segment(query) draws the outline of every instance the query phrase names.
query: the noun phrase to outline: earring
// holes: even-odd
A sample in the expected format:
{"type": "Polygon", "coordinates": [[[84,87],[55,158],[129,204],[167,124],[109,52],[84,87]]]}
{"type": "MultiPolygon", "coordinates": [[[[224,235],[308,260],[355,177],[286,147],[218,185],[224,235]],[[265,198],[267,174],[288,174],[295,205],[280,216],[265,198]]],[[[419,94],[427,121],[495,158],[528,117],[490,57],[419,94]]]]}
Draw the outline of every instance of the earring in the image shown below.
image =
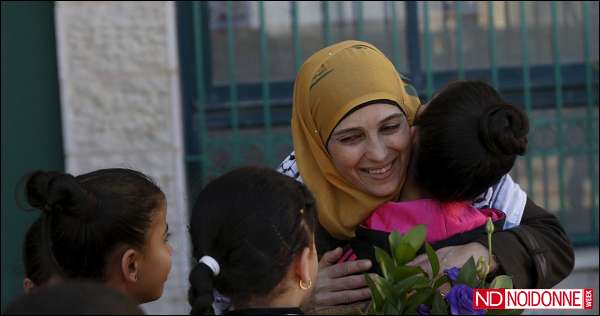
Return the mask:
{"type": "Polygon", "coordinates": [[[312,282],[309,278],[308,282],[305,282],[302,280],[299,281],[299,286],[302,290],[306,290],[310,289],[312,285],[312,282]]]}

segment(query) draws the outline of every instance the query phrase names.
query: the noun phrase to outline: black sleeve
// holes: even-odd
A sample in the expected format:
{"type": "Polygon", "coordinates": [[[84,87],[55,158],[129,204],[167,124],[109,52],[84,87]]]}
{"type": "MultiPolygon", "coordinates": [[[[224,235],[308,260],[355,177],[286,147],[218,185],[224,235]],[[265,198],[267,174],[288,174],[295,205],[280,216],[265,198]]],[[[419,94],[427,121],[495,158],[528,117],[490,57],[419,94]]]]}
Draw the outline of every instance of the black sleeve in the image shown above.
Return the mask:
{"type": "Polygon", "coordinates": [[[323,254],[336,248],[336,247],[340,247],[344,248],[348,243],[348,241],[338,240],[329,234],[323,226],[317,221],[315,236],[315,240],[317,251],[319,261],[323,254]]]}
{"type": "MultiPolygon", "coordinates": [[[[574,254],[572,246],[565,232],[557,218],[528,199],[524,211],[520,225],[511,229],[494,233],[492,237],[492,251],[500,268],[495,274],[506,274],[513,277],[514,288],[551,288],[569,275],[574,265],[574,254]]],[[[487,236],[481,235],[476,241],[487,247],[487,236]]]]}

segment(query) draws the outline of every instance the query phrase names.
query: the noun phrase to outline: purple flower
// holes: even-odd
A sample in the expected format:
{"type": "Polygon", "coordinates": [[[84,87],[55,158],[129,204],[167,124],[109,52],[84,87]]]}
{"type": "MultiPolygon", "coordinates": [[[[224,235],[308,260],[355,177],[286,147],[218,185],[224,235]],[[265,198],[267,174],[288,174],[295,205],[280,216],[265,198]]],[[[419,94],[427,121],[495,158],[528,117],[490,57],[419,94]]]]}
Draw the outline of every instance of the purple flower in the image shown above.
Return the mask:
{"type": "Polygon", "coordinates": [[[449,269],[445,269],[444,272],[449,279],[454,282],[456,281],[459,275],[460,271],[460,269],[456,267],[453,267],[449,269]]]}
{"type": "Polygon", "coordinates": [[[428,306],[424,304],[418,304],[416,312],[417,310],[418,315],[426,316],[431,315],[431,308],[428,306]]]}
{"type": "Polygon", "coordinates": [[[451,288],[450,292],[444,297],[450,305],[452,315],[484,315],[486,311],[481,309],[474,310],[472,301],[473,297],[473,289],[467,285],[461,284],[457,284],[451,288]]]}

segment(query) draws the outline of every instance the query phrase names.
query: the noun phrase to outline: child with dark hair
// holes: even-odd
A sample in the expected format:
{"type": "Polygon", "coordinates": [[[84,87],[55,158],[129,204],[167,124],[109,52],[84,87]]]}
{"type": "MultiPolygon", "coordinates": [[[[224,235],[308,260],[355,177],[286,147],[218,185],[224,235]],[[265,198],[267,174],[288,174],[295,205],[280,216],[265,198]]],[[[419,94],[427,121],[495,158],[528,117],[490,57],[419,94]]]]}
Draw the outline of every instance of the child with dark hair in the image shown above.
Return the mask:
{"type": "Polygon", "coordinates": [[[59,274],[52,267],[52,265],[44,254],[41,248],[42,240],[41,229],[42,231],[42,218],[40,217],[34,221],[27,231],[25,237],[23,248],[23,259],[25,270],[25,277],[23,281],[23,288],[25,293],[29,293],[38,287],[54,283],[60,280],[59,274]]]}
{"type": "Polygon", "coordinates": [[[472,201],[482,194],[512,169],[517,155],[524,155],[527,145],[528,119],[522,111],[504,101],[494,89],[484,82],[472,81],[458,81],[448,85],[425,105],[413,128],[413,149],[409,175],[401,193],[400,202],[387,202],[376,209],[356,231],[356,237],[340,261],[366,257],[374,259],[373,244],[389,250],[387,239],[388,232],[397,231],[403,233],[418,224],[425,224],[427,228],[426,240],[436,249],[473,241],[475,236],[485,233],[485,224],[488,217],[492,218],[497,230],[502,230],[505,218],[502,212],[495,209],[474,207],[472,201]]]}
{"type": "MultiPolygon", "coordinates": [[[[33,246],[31,250],[26,249],[26,267],[40,258],[39,265],[31,264],[31,276],[36,275],[35,271],[51,271],[62,279],[87,279],[98,280],[128,295],[139,304],[159,299],[171,267],[171,248],[167,241],[166,202],[164,193],[145,174],[127,169],[102,169],[75,177],[66,173],[37,171],[30,176],[26,184],[26,193],[29,204],[42,212],[39,228],[33,227],[32,242],[26,242],[26,248],[33,246]],[[38,228],[40,237],[35,237],[38,228]]],[[[45,276],[37,281],[44,283],[45,276]]]]}
{"type": "Polygon", "coordinates": [[[37,315],[41,314],[68,315],[144,315],[143,311],[127,296],[101,283],[88,281],[66,281],[58,284],[38,289],[34,292],[20,296],[9,305],[5,311],[5,314],[14,315],[37,315]]]}
{"type": "Polygon", "coordinates": [[[318,262],[315,244],[316,211],[314,198],[304,185],[271,169],[255,167],[245,167],[230,172],[209,183],[200,193],[194,204],[190,221],[190,230],[194,257],[199,263],[193,268],[189,278],[191,284],[189,298],[193,314],[202,314],[207,312],[241,314],[303,314],[299,307],[309,297],[312,285],[316,280],[318,262]]]}

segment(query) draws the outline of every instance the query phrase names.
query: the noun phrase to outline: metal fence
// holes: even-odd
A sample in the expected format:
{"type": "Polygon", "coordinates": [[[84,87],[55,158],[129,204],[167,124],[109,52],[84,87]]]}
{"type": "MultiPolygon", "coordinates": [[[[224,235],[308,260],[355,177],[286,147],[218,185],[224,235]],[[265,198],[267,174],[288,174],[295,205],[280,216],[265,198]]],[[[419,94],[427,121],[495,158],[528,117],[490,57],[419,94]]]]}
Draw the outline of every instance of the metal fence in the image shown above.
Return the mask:
{"type": "Polygon", "coordinates": [[[490,82],[509,101],[524,108],[531,121],[530,142],[527,155],[518,161],[511,173],[534,201],[559,216],[576,245],[598,244],[598,4],[586,2],[545,2],[532,5],[529,1],[505,2],[503,7],[492,1],[442,2],[381,2],[375,14],[370,2],[330,2],[310,3],[290,1],[284,11],[267,13],[280,2],[226,2],[221,3],[178,2],[179,38],[184,94],[186,137],[186,155],[190,192],[195,192],[210,179],[239,165],[260,164],[275,167],[293,149],[289,130],[293,76],[305,58],[319,48],[341,40],[354,38],[373,42],[387,54],[401,72],[409,77],[423,100],[427,100],[435,91],[453,79],[480,79],[490,82]],[[314,22],[302,24],[302,15],[314,22]],[[379,29],[374,21],[381,21],[384,25],[379,29]],[[569,52],[563,57],[561,49],[569,52]],[[269,29],[269,22],[277,25],[269,29]],[[575,17],[568,21],[565,16],[575,17]]]}

